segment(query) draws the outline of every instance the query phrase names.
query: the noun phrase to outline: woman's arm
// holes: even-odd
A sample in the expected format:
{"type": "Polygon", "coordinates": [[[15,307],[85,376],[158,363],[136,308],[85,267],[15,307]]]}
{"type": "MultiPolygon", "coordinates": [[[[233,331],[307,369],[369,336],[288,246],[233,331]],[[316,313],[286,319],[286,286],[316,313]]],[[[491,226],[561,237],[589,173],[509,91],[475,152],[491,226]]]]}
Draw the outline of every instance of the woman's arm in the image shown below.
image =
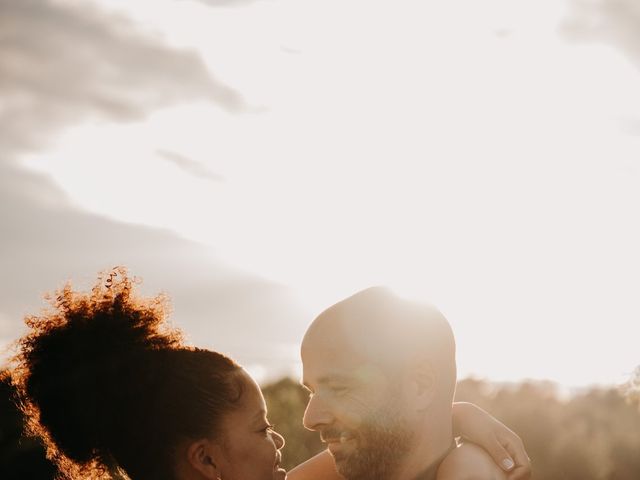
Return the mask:
{"type": "Polygon", "coordinates": [[[452,451],[441,463],[437,473],[437,480],[507,480],[507,474],[499,467],[495,463],[485,450],[471,443],[467,443],[460,446],[452,451]]]}
{"type": "Polygon", "coordinates": [[[465,402],[455,402],[453,406],[453,419],[454,435],[459,436],[481,447],[490,455],[494,462],[506,472],[509,480],[528,480],[531,476],[531,468],[530,461],[520,437],[507,427],[485,411],[473,404],[465,402]]]}

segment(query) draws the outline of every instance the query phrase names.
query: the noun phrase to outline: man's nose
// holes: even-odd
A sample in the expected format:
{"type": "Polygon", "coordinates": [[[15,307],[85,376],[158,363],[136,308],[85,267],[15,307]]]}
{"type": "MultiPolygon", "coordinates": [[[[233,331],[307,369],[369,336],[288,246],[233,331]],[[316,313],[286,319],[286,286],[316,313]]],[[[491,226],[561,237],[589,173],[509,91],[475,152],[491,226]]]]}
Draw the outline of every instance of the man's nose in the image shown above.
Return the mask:
{"type": "Polygon", "coordinates": [[[331,424],[333,421],[333,416],[324,401],[317,395],[312,395],[309,399],[303,418],[303,426],[309,430],[316,430],[325,425],[331,424]]]}

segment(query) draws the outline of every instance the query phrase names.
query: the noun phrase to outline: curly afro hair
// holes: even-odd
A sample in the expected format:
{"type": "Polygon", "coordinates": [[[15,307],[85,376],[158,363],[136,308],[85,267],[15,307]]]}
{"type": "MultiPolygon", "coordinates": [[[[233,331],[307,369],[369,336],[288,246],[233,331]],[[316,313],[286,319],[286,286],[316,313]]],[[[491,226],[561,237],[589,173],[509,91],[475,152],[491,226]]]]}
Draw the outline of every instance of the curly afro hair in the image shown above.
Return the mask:
{"type": "Polygon", "coordinates": [[[57,462],[61,478],[102,478],[161,479],[173,480],[173,461],[177,444],[182,440],[214,436],[221,417],[236,405],[242,392],[237,373],[240,367],[232,360],[220,353],[184,346],[180,331],[167,326],[168,300],[163,294],[146,299],[135,295],[135,279],[130,279],[125,267],[117,267],[99,275],[95,285],[89,293],[75,292],[69,283],[48,298],[52,307],[41,314],[26,317],[25,321],[30,330],[17,344],[19,353],[13,358],[12,380],[18,393],[18,403],[26,418],[28,433],[42,438],[50,458],[57,462]]]}

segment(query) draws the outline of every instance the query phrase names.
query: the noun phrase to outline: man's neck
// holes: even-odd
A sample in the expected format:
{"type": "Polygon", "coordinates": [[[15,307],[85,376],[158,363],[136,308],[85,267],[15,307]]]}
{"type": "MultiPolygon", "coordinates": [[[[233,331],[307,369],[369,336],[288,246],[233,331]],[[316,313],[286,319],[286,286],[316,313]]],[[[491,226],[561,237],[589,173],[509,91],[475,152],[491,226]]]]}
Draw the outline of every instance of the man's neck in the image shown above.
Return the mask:
{"type": "Polygon", "coordinates": [[[448,452],[453,442],[453,435],[451,423],[436,425],[434,421],[431,425],[427,424],[423,425],[422,430],[418,435],[414,447],[410,450],[402,463],[394,480],[413,480],[426,471],[436,463],[439,463],[448,452]]]}

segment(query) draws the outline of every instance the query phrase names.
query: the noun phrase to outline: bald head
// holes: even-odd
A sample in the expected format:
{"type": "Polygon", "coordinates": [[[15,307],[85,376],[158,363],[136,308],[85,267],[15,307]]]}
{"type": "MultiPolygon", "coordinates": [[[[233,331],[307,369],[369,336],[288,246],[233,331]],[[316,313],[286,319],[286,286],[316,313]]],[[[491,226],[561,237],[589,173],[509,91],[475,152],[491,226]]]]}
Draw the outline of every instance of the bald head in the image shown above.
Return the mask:
{"type": "Polygon", "coordinates": [[[382,287],[374,287],[357,293],[322,312],[311,324],[302,342],[303,383],[311,393],[303,421],[306,428],[318,431],[326,442],[340,474],[348,480],[364,480],[375,478],[383,480],[415,478],[451,444],[451,404],[455,383],[455,348],[452,332],[446,320],[438,310],[431,306],[409,301],[382,287]]]}
{"type": "Polygon", "coordinates": [[[443,315],[432,305],[405,300],[386,287],[373,287],[361,291],[324,310],[310,325],[303,340],[303,363],[305,349],[321,350],[345,359],[345,368],[349,368],[349,357],[353,357],[353,364],[364,362],[379,366],[389,373],[394,374],[409,362],[418,361],[428,362],[438,373],[441,393],[450,399],[453,394],[456,378],[454,337],[449,324],[443,315]]]}

